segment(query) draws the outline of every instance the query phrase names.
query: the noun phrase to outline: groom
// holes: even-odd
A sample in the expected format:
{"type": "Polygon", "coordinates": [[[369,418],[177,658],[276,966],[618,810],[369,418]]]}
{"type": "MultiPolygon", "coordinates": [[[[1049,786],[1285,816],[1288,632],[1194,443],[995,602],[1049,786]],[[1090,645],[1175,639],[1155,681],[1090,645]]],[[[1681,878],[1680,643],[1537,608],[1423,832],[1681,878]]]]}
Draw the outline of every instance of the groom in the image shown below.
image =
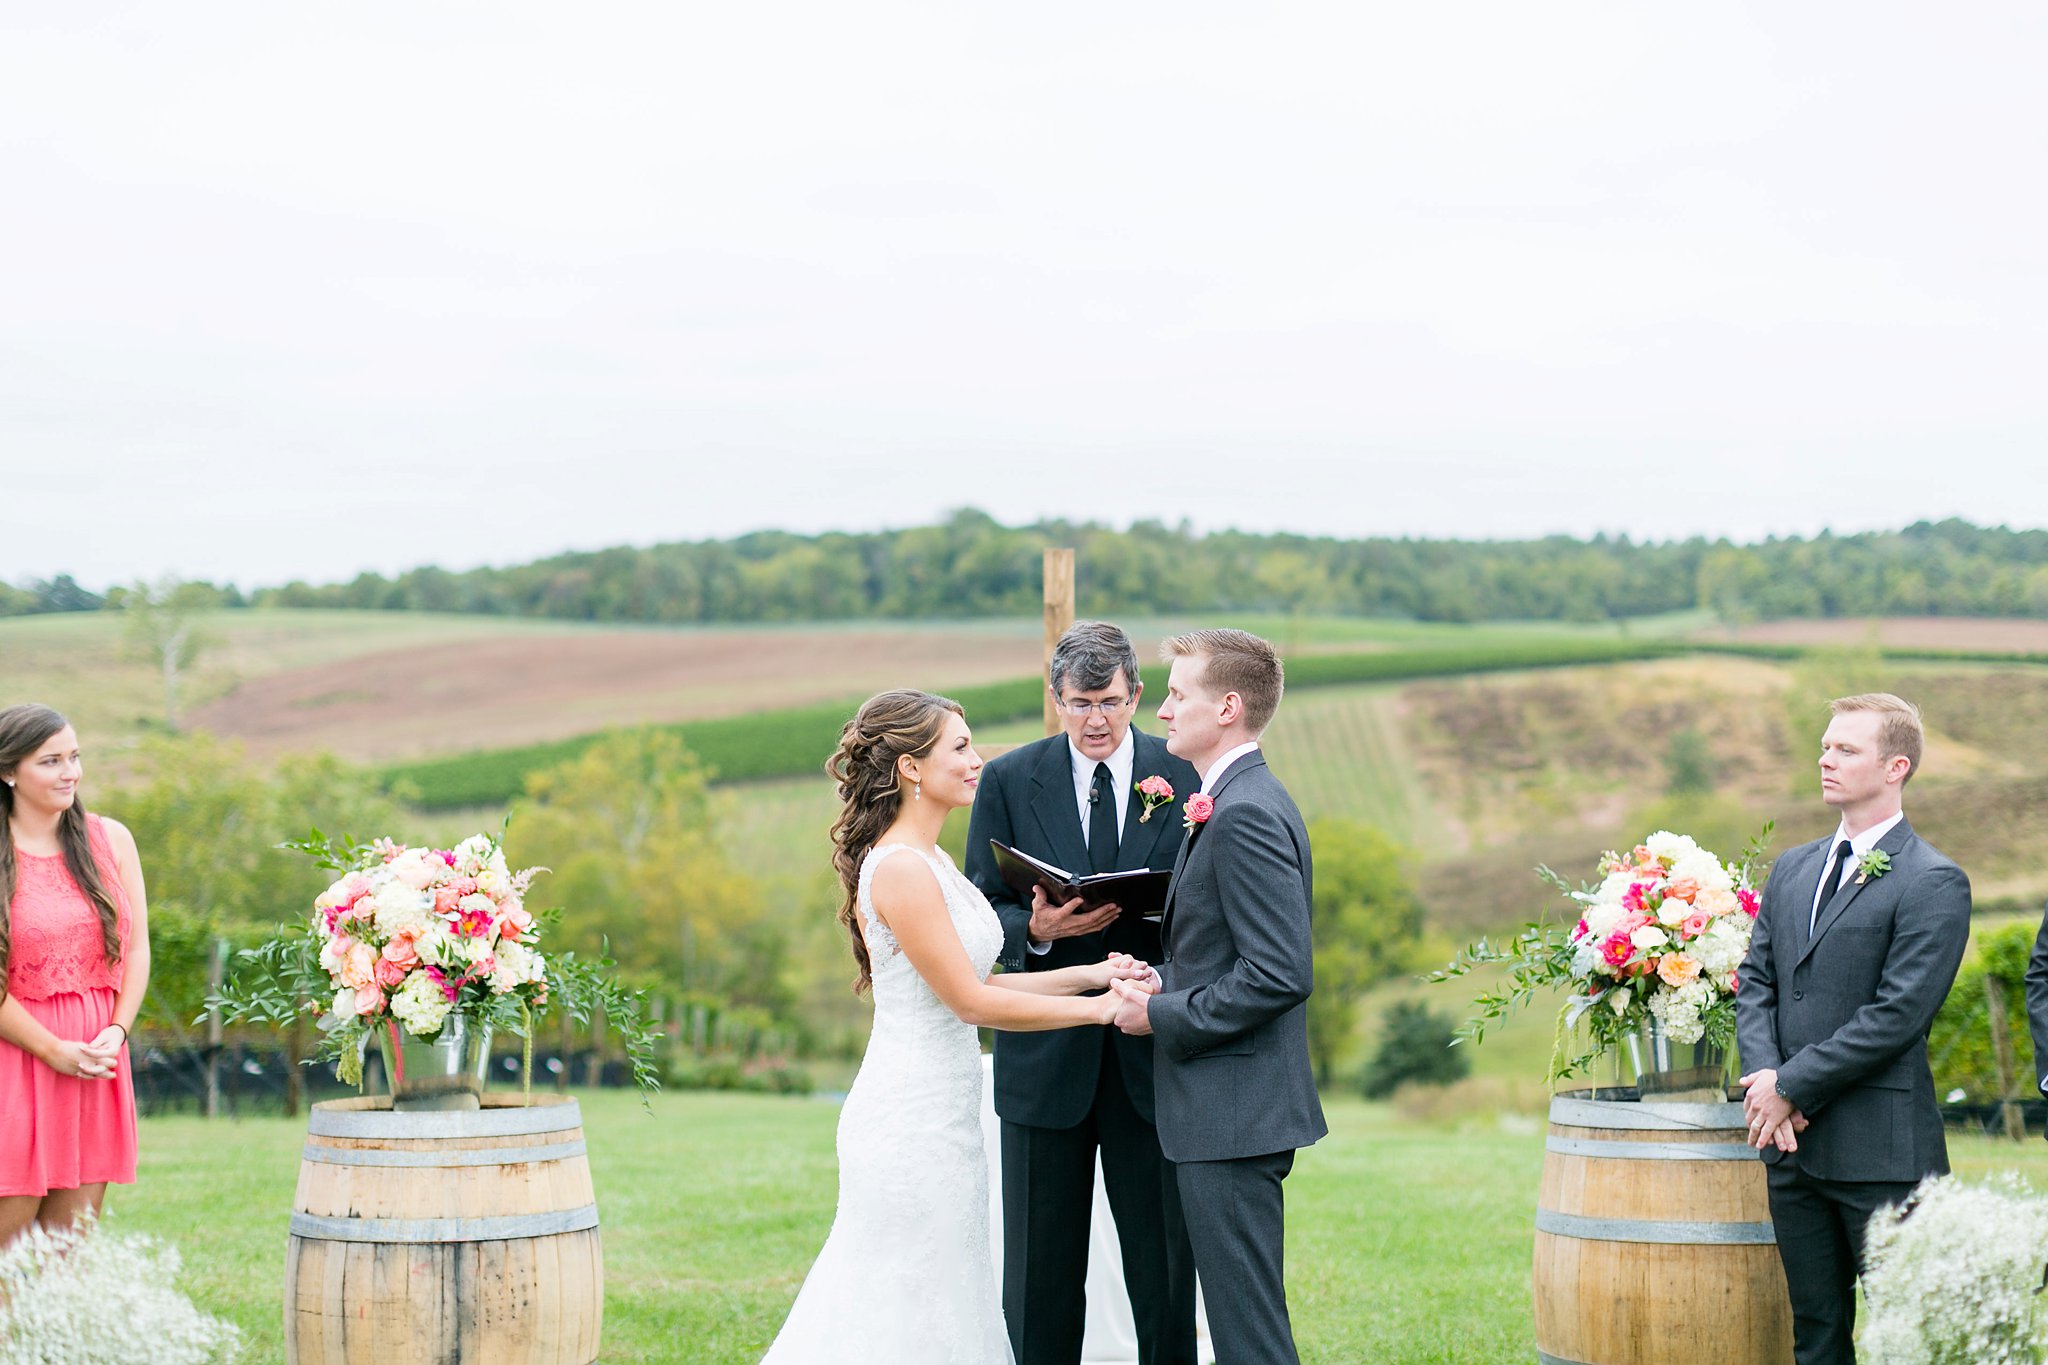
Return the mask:
{"type": "Polygon", "coordinates": [[[1150,987],[1117,983],[1124,1002],[1115,1022],[1127,1033],[1153,1036],[1156,1110],[1161,1147],[1175,1170],[1219,1362],[1231,1365],[1293,1365],[1297,1360],[1283,1285],[1284,1181],[1298,1149],[1326,1133],[1307,1048],[1306,1005],[1312,986],[1310,849],[1300,813],[1264,761],[1258,742],[1282,699],[1283,667],[1269,642],[1239,630],[1194,631],[1166,643],[1172,667],[1159,717],[1167,723],[1167,747],[1202,774],[1201,792],[1187,804],[1189,835],[1168,894],[1160,965],[1150,987]]]}
{"type": "Polygon", "coordinates": [[[1903,813],[1903,789],[1920,764],[1923,735],[1918,709],[1890,693],[1836,699],[1819,760],[1823,800],[1840,814],[1836,833],[1784,853],[1772,870],[1738,979],[1737,1024],[1750,1140],[1768,1163],[1769,1204],[1790,1298],[1797,1365],[1853,1365],[1854,1290],[1868,1221],[1878,1207],[1903,1201],[1923,1177],[1950,1169],[1926,1049],[1931,1021],[1950,990],[1968,940],[1971,899],[1968,879],[1955,864],[1916,835],[1903,813]]]}

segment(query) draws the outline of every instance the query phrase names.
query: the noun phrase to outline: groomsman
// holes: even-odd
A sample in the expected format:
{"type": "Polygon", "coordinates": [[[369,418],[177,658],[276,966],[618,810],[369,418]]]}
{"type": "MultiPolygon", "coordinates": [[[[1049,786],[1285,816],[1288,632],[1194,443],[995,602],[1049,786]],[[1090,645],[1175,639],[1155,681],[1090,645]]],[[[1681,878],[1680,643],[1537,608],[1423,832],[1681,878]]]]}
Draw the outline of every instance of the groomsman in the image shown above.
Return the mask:
{"type": "MultiPolygon", "coordinates": [[[[1086,1329],[1085,1287],[1097,1152],[1118,1234],[1143,1365],[1191,1365],[1196,1360],[1194,1264],[1172,1168],[1161,1154],[1155,1123],[1152,1045],[1114,1030],[1080,1028],[1032,1033],[996,1032],[993,1099],[1000,1122],[1004,1241],[1002,1305],[1018,1365],[1079,1365],[1086,1329]]],[[[1000,961],[1008,971],[1036,971],[1101,960],[1109,952],[1125,952],[1152,964],[1160,959],[1159,927],[1113,905],[1083,912],[1080,900],[1049,905],[1040,891],[1026,904],[1001,880],[990,852],[991,837],[1074,872],[1173,868],[1183,840],[1183,804],[1201,781],[1191,766],[1131,724],[1143,690],[1134,649],[1124,631],[1103,622],[1078,622],[1055,644],[1047,677],[1064,732],[1005,753],[985,766],[970,817],[966,872],[995,907],[1006,934],[1000,961]],[[1150,809],[1136,786],[1150,777],[1164,777],[1174,796],[1150,809]]]]}
{"type": "Polygon", "coordinates": [[[2030,1032],[2033,1046],[2037,1076],[2037,1090],[2048,1097],[2048,906],[2044,906],[2044,917],[2025,975],[2025,983],[2030,1032]]]}
{"type": "Polygon", "coordinates": [[[1889,693],[1836,699],[1819,758],[1823,801],[1840,814],[1836,833],[1788,851],[1772,870],[1739,979],[1736,1014],[1751,1141],[1768,1161],[1769,1200],[1792,1311],[1798,1365],[1853,1365],[1854,1292],[1868,1219],[1878,1207],[1903,1200],[1921,1179],[1950,1169],[1927,1054],[1928,1028],[1954,981],[1968,939],[1971,898],[1968,878],[1955,864],[1915,834],[1903,813],[1903,789],[1920,765],[1924,733],[1917,707],[1889,693]]]}

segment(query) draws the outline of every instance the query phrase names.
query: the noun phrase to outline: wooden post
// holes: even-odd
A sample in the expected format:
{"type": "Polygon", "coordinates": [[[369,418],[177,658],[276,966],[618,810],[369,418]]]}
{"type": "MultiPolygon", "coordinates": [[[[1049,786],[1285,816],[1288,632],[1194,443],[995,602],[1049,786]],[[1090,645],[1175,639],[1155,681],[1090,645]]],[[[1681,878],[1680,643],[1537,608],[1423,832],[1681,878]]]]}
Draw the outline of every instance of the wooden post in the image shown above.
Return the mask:
{"type": "MultiPolygon", "coordinates": [[[[204,1114],[209,1120],[218,1116],[220,1100],[220,1059],[223,1046],[223,1026],[219,1006],[210,1004],[207,1013],[207,1036],[204,1114]]],[[[208,967],[209,998],[217,998],[223,986],[228,944],[224,938],[217,938],[211,946],[208,967]]]]}
{"type": "MultiPolygon", "coordinates": [[[[1044,598],[1044,663],[1048,665],[1055,645],[1075,620],[1075,551],[1071,548],[1049,548],[1044,551],[1043,568],[1044,598]]],[[[1044,705],[1045,733],[1050,736],[1060,732],[1061,724],[1052,696],[1048,691],[1044,705]]]]}
{"type": "Polygon", "coordinates": [[[2003,1122],[2007,1138],[2023,1143],[2025,1136],[2024,1121],[2019,1106],[2014,1097],[2016,1085],[2014,1055],[2007,1020],[2004,984],[1996,974],[1986,973],[1985,986],[1989,1013],[1994,1062],[1998,1078],[2003,1122]]]}

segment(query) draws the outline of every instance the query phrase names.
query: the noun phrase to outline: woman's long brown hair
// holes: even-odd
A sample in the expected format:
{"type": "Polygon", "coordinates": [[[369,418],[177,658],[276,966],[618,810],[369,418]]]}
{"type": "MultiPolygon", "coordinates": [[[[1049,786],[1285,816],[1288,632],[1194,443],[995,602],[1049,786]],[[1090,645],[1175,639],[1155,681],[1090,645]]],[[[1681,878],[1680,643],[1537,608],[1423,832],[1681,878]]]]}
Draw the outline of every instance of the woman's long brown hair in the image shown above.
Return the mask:
{"type": "MultiPolygon", "coordinates": [[[[103,877],[88,834],[87,812],[82,798],[76,798],[59,819],[58,832],[63,855],[73,880],[97,908],[106,960],[112,966],[120,961],[117,904],[103,877]]],[[[68,724],[64,716],[47,706],[24,702],[0,711],[0,776],[13,777],[19,767],[68,724]]],[[[0,784],[0,875],[0,1001],[6,998],[7,969],[11,954],[11,906],[19,881],[17,860],[11,830],[15,791],[11,785],[0,784]]]]}
{"type": "Polygon", "coordinates": [[[844,726],[838,748],[826,764],[826,773],[837,781],[842,810],[831,828],[834,866],[842,883],[844,898],[838,917],[850,937],[858,974],[853,987],[856,994],[866,991],[872,984],[871,964],[857,906],[860,870],[866,855],[898,816],[903,792],[897,765],[901,756],[923,757],[941,739],[948,714],[965,716],[963,708],[953,700],[921,691],[904,689],[884,692],[869,699],[844,726]]]}

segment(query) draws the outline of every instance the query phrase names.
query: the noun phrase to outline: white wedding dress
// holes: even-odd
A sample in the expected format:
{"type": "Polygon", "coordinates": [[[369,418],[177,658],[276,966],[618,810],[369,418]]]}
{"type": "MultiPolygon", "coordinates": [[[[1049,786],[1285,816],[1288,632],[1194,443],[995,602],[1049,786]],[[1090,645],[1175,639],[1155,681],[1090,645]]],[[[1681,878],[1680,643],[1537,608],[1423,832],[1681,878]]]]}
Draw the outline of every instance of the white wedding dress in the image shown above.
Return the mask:
{"type": "MultiPolygon", "coordinates": [[[[870,891],[874,869],[886,856],[919,851],[895,843],[872,848],[861,866],[856,904],[870,954],[875,1016],[866,1054],[842,1109],[837,1134],[840,1197],[832,1229],[763,1365],[1013,1365],[991,1261],[990,1192],[981,1121],[982,1065],[976,1029],[958,1019],[931,991],[874,913],[870,891]]],[[[988,975],[1001,949],[1003,928],[987,901],[943,852],[925,860],[939,881],[950,916],[977,976],[988,975]]]]}

